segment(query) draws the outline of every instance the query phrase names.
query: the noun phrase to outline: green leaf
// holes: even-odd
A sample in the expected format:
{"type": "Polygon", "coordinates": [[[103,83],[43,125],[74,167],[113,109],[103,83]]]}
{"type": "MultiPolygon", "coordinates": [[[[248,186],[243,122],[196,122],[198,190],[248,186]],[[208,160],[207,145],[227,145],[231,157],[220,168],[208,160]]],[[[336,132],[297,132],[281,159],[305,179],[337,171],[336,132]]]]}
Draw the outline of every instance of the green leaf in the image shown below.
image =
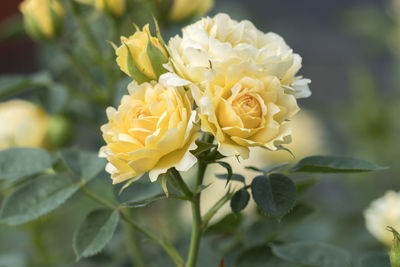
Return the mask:
{"type": "Polygon", "coordinates": [[[26,254],[27,253],[25,253],[21,251],[18,252],[14,251],[13,252],[7,251],[9,252],[1,253],[0,256],[0,266],[5,267],[12,267],[16,266],[20,267],[24,267],[28,266],[27,259],[28,258],[26,254]]]}
{"type": "Polygon", "coordinates": [[[10,97],[11,96],[25,91],[31,89],[39,88],[47,85],[51,80],[50,75],[46,72],[41,72],[31,75],[20,75],[8,74],[0,76],[0,98],[10,97]]]}
{"type": "Polygon", "coordinates": [[[206,229],[206,234],[217,234],[215,233],[222,234],[232,234],[236,232],[241,223],[243,218],[241,214],[234,214],[232,213],[227,215],[223,218],[214,224],[210,226],[206,229]]]}
{"type": "Polygon", "coordinates": [[[68,174],[53,174],[51,175],[43,175],[25,184],[18,188],[7,197],[0,211],[0,222],[12,225],[22,224],[33,220],[52,211],[58,207],[73,195],[77,191],[79,187],[68,174]]]}
{"type": "Polygon", "coordinates": [[[249,227],[246,232],[250,244],[258,244],[262,243],[269,242],[283,238],[292,232],[297,226],[301,224],[307,219],[311,217],[316,213],[315,209],[307,205],[303,204],[297,204],[286,216],[285,215],[279,223],[275,219],[262,216],[249,227]]]}
{"type": "Polygon", "coordinates": [[[76,254],[78,260],[83,257],[88,257],[96,254],[100,252],[106,245],[111,239],[119,223],[120,217],[118,212],[107,209],[99,209],[89,213],[82,223],[74,233],[73,242],[73,248],[76,254]]]}
{"type": "Polygon", "coordinates": [[[232,211],[235,213],[237,213],[244,209],[247,205],[249,201],[250,197],[250,195],[246,189],[244,187],[236,192],[235,193],[232,198],[230,203],[232,211]]]}
{"type": "Polygon", "coordinates": [[[147,206],[154,202],[158,201],[159,200],[165,199],[168,197],[163,193],[148,198],[137,201],[129,201],[122,204],[125,206],[126,206],[134,208],[146,207],[147,206]]]}
{"type": "Polygon", "coordinates": [[[57,83],[52,83],[47,86],[46,85],[46,89],[38,91],[37,95],[40,101],[41,106],[43,106],[48,113],[52,114],[56,114],[61,112],[65,108],[68,103],[69,105],[68,98],[68,90],[64,85],[57,83]]]}
{"type": "Polygon", "coordinates": [[[374,171],[386,169],[387,168],[378,166],[366,161],[349,157],[335,156],[312,156],[301,159],[290,171],[299,173],[299,172],[322,173],[352,173],[374,171]]]}
{"type": "Polygon", "coordinates": [[[232,169],[232,167],[228,163],[221,161],[217,161],[213,162],[216,163],[220,165],[226,169],[227,171],[226,182],[226,186],[230,181],[231,179],[233,174],[232,169]]]}
{"type": "Polygon", "coordinates": [[[283,163],[281,164],[273,165],[265,167],[261,169],[264,173],[270,173],[279,169],[286,167],[289,164],[287,163],[283,163]]]}
{"type": "Polygon", "coordinates": [[[247,166],[244,168],[251,170],[264,173],[265,174],[267,174],[282,168],[287,166],[289,164],[287,163],[284,163],[280,164],[274,165],[263,167],[265,168],[259,168],[252,166],[247,166]]]}
{"type": "Polygon", "coordinates": [[[52,161],[48,152],[42,149],[36,148],[12,148],[4,150],[0,150],[0,179],[14,179],[21,178],[34,175],[43,172],[47,169],[51,168],[52,164],[52,161]]]}
{"type": "Polygon", "coordinates": [[[279,220],[292,209],[295,203],[296,199],[296,189],[295,185],[291,179],[281,174],[275,174],[275,173],[268,176],[257,176],[252,182],[251,186],[253,198],[260,209],[265,213],[279,220]]]}
{"type": "MultiPolygon", "coordinates": [[[[230,180],[239,181],[243,183],[245,183],[245,177],[239,174],[236,174],[234,172],[230,178],[230,180]]],[[[229,176],[228,174],[216,174],[215,176],[219,179],[221,179],[228,180],[229,176]]]]}
{"type": "Polygon", "coordinates": [[[146,82],[150,81],[150,80],[137,66],[133,58],[132,52],[130,51],[129,46],[124,43],[128,52],[127,61],[127,65],[128,71],[130,75],[134,80],[140,84],[146,82]]]}
{"type": "Polygon", "coordinates": [[[278,257],[287,261],[304,265],[311,267],[351,267],[351,259],[350,254],[346,251],[340,248],[330,245],[324,243],[308,241],[303,241],[301,242],[292,243],[281,245],[273,245],[272,248],[273,253],[278,257]]]}
{"type": "Polygon", "coordinates": [[[134,203],[139,203],[142,201],[148,200],[163,194],[163,191],[161,187],[158,183],[152,183],[149,179],[147,174],[140,179],[136,181],[130,186],[126,188],[121,192],[122,184],[118,184],[113,187],[115,197],[119,203],[129,206],[129,203],[133,204],[134,203]]]}
{"type": "Polygon", "coordinates": [[[257,245],[252,247],[248,248],[239,254],[238,259],[237,257],[235,266],[240,267],[269,267],[267,266],[276,267],[300,267],[300,265],[290,263],[280,259],[273,255],[271,248],[267,245],[257,245]]]}
{"type": "Polygon", "coordinates": [[[386,254],[376,254],[374,255],[367,255],[363,257],[360,261],[360,266],[363,267],[391,267],[389,256],[386,254]]]}
{"type": "Polygon", "coordinates": [[[147,57],[148,55],[153,70],[157,78],[156,80],[164,73],[168,72],[167,71],[162,65],[168,62],[168,58],[164,55],[162,51],[151,42],[150,37],[149,35],[148,37],[148,41],[146,49],[147,57]]]}
{"type": "Polygon", "coordinates": [[[305,179],[299,180],[301,181],[296,181],[296,186],[297,192],[299,195],[305,192],[317,183],[318,183],[319,179],[320,178],[312,177],[311,178],[305,179]]]}
{"type": "Polygon", "coordinates": [[[30,79],[25,76],[21,75],[3,75],[1,76],[0,77],[0,98],[3,98],[11,95],[17,92],[24,91],[22,90],[27,89],[31,87],[30,79]]]}
{"type": "Polygon", "coordinates": [[[106,160],[102,158],[99,158],[97,153],[89,152],[76,149],[69,149],[61,152],[61,155],[68,167],[77,175],[82,178],[87,182],[98,176],[101,171],[105,170],[106,160]]]}

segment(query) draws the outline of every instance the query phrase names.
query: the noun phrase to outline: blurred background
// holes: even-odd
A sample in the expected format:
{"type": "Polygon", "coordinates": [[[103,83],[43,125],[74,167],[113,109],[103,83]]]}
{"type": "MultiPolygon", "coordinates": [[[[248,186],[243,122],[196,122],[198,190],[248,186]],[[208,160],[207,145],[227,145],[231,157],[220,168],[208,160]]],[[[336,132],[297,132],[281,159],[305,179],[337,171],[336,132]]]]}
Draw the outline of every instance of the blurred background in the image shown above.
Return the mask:
{"type": "MultiPolygon", "coordinates": [[[[382,253],[387,249],[366,230],[363,213],[371,201],[381,196],[388,190],[398,191],[400,187],[400,78],[400,9],[400,4],[393,0],[344,0],[328,1],[308,0],[304,1],[292,0],[283,1],[277,0],[216,0],[210,16],[222,11],[237,20],[248,19],[264,32],[272,31],[280,34],[294,51],[303,57],[303,66],[299,74],[312,80],[311,89],[313,94],[310,98],[298,100],[305,112],[301,111],[296,127],[292,149],[297,159],[310,154],[334,154],[358,157],[391,168],[385,171],[371,174],[365,174],[315,177],[321,181],[304,195],[301,200],[316,208],[318,212],[286,237],[297,240],[311,239],[323,241],[346,248],[358,257],[371,252],[382,253]]],[[[121,235],[116,236],[105,252],[96,257],[75,263],[71,243],[73,228],[94,205],[90,200],[80,198],[66,204],[59,210],[34,223],[16,228],[0,225],[0,266],[38,266],[45,261],[51,266],[131,266],[124,253],[118,250],[121,245],[121,235]],[[118,265],[110,259],[112,254],[117,254],[118,265]],[[32,256],[45,257],[44,261],[32,256]]],[[[0,41],[0,74],[28,74],[36,72],[44,65],[46,51],[25,36],[0,41]]],[[[2,0],[0,6],[0,19],[4,28],[17,15],[19,0],[2,0]]],[[[73,141],[91,149],[101,144],[99,132],[93,134],[84,127],[79,127],[80,137],[73,141]]],[[[215,237],[209,237],[204,243],[202,262],[199,266],[216,266],[219,259],[211,250],[215,237]]],[[[275,154],[257,153],[256,160],[263,164],[292,161],[289,155],[282,151],[275,154]]],[[[162,205],[155,205],[142,211],[154,215],[154,224],[157,225],[165,209],[162,205]]],[[[163,32],[165,40],[178,33],[183,24],[175,24],[163,32]]],[[[172,235],[178,235],[179,231],[174,222],[162,222],[172,229],[172,235]]],[[[107,191],[103,185],[110,186],[106,177],[94,187],[107,191]]],[[[163,266],[163,256],[154,261],[153,266],[163,266]]],[[[150,243],[145,241],[143,249],[154,249],[150,243]]],[[[177,238],[177,242],[184,247],[187,240],[177,238]]],[[[191,228],[187,225],[183,228],[188,232],[191,228]]],[[[167,205],[176,205],[172,199],[167,205]]]]}

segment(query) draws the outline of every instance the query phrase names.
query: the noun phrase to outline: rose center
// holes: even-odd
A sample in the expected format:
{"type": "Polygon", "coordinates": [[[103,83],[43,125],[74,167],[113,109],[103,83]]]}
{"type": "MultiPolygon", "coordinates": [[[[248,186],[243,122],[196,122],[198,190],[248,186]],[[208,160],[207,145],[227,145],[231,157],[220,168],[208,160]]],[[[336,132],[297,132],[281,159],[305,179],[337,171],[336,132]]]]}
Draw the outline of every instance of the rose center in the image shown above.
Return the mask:
{"type": "Polygon", "coordinates": [[[242,95],[242,96],[235,98],[232,102],[232,106],[236,113],[241,119],[245,128],[254,128],[258,127],[261,121],[262,113],[262,109],[259,102],[254,96],[250,95],[242,95]]]}
{"type": "Polygon", "coordinates": [[[159,117],[153,115],[151,111],[147,107],[141,106],[133,109],[129,119],[131,120],[131,127],[129,130],[129,134],[143,144],[145,143],[146,137],[154,133],[156,129],[157,124],[159,117]]]}

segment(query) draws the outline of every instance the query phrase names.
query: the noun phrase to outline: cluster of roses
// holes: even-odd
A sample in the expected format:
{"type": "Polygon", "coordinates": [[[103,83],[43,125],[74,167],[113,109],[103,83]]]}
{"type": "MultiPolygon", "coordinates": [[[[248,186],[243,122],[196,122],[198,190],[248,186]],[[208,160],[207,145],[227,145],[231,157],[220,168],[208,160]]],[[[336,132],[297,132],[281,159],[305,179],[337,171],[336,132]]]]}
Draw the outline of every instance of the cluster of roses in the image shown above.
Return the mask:
{"type": "Polygon", "coordinates": [[[159,175],[174,167],[179,171],[186,171],[196,163],[197,159],[190,151],[196,148],[195,140],[199,137],[199,129],[214,136],[219,153],[225,156],[239,156],[246,159],[249,155],[249,147],[260,146],[273,150],[282,145],[290,142],[290,119],[299,109],[296,99],[310,96],[309,80],[296,75],[301,67],[301,57],[293,52],[281,37],[274,33],[263,33],[248,21],[237,22],[225,14],[219,14],[212,18],[208,17],[184,28],[181,36],[172,37],[166,46],[158,31],[157,38],[151,35],[148,25],[128,38],[121,37],[122,44],[116,51],[118,64],[123,71],[135,80],[128,86],[129,95],[123,96],[118,110],[112,107],[107,108],[108,123],[101,127],[106,145],[101,148],[100,156],[107,158],[109,162],[106,168],[115,184],[148,172],[151,180],[155,181],[159,175]]]}

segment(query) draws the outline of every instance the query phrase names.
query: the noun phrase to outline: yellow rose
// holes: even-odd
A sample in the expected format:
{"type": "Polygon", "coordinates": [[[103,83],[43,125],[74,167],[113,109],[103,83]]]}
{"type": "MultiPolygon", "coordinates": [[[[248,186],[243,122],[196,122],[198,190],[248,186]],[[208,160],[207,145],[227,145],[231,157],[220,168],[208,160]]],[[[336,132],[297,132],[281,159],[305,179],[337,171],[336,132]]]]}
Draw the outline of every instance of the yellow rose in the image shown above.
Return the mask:
{"type": "Polygon", "coordinates": [[[257,29],[251,22],[246,20],[239,22],[232,20],[227,14],[219,14],[212,18],[207,17],[182,29],[182,37],[178,36],[171,38],[168,45],[173,70],[179,76],[194,83],[204,90],[209,80],[224,88],[229,81],[228,76],[232,73],[232,69],[245,62],[252,65],[254,69],[262,71],[267,75],[274,76],[280,80],[281,85],[287,93],[293,94],[296,98],[307,97],[311,95],[308,85],[311,81],[296,75],[301,67],[301,57],[293,52],[291,48],[286,44],[282,37],[274,33],[264,33],[257,29]]]}
{"type": "Polygon", "coordinates": [[[214,4],[214,0],[174,0],[171,7],[169,15],[169,19],[172,21],[178,21],[186,19],[191,16],[198,15],[196,16],[201,16],[205,14],[212,8],[214,4]]]}
{"type": "Polygon", "coordinates": [[[166,72],[162,65],[168,61],[168,55],[158,39],[152,36],[149,30],[149,26],[148,24],[144,26],[142,31],[138,31],[128,38],[124,37],[121,37],[121,41],[122,45],[116,50],[117,62],[122,71],[133,78],[139,83],[151,80],[156,80],[162,73],[166,72]]]}
{"type": "Polygon", "coordinates": [[[120,16],[124,14],[126,8],[126,4],[125,0],[94,0],[96,9],[97,9],[104,12],[109,13],[116,16],[120,16]]]}
{"type": "Polygon", "coordinates": [[[20,9],[24,16],[25,27],[27,31],[34,39],[39,40],[49,40],[53,39],[59,35],[64,19],[65,15],[64,10],[59,1],[55,0],[24,0],[20,5],[20,9]]]}
{"type": "Polygon", "coordinates": [[[396,229],[400,229],[400,193],[393,191],[387,191],[384,196],[373,201],[367,209],[365,210],[364,215],[367,229],[372,235],[384,244],[390,247],[392,243],[393,238],[393,234],[386,229],[387,226],[390,226],[396,229]]]}
{"type": "Polygon", "coordinates": [[[0,103],[0,149],[4,149],[12,147],[44,147],[45,139],[49,120],[47,114],[39,107],[29,102],[21,100],[12,100],[0,103]]]}
{"type": "Polygon", "coordinates": [[[169,87],[155,82],[138,85],[134,82],[129,85],[129,95],[124,96],[117,111],[111,107],[107,108],[108,123],[102,126],[103,137],[107,145],[101,148],[99,156],[107,158],[109,162],[106,169],[110,174],[114,184],[121,182],[149,171],[150,180],[155,181],[160,173],[164,173],[173,166],[180,171],[186,171],[196,163],[196,157],[188,151],[195,148],[194,140],[197,136],[197,128],[193,125],[197,113],[193,110],[193,101],[190,96],[183,88],[169,87]]]}
{"type": "Polygon", "coordinates": [[[226,156],[239,155],[245,159],[249,157],[249,147],[258,146],[263,146],[275,151],[277,145],[290,143],[290,130],[288,121],[299,109],[294,95],[285,94],[284,89],[281,87],[279,79],[273,76],[260,76],[260,78],[254,77],[257,71],[248,67],[247,69],[243,63],[241,70],[236,71],[224,88],[210,83],[204,92],[196,86],[191,86],[194,97],[199,109],[199,116],[201,120],[201,127],[203,131],[213,134],[218,142],[218,149],[220,153],[226,156]]]}

